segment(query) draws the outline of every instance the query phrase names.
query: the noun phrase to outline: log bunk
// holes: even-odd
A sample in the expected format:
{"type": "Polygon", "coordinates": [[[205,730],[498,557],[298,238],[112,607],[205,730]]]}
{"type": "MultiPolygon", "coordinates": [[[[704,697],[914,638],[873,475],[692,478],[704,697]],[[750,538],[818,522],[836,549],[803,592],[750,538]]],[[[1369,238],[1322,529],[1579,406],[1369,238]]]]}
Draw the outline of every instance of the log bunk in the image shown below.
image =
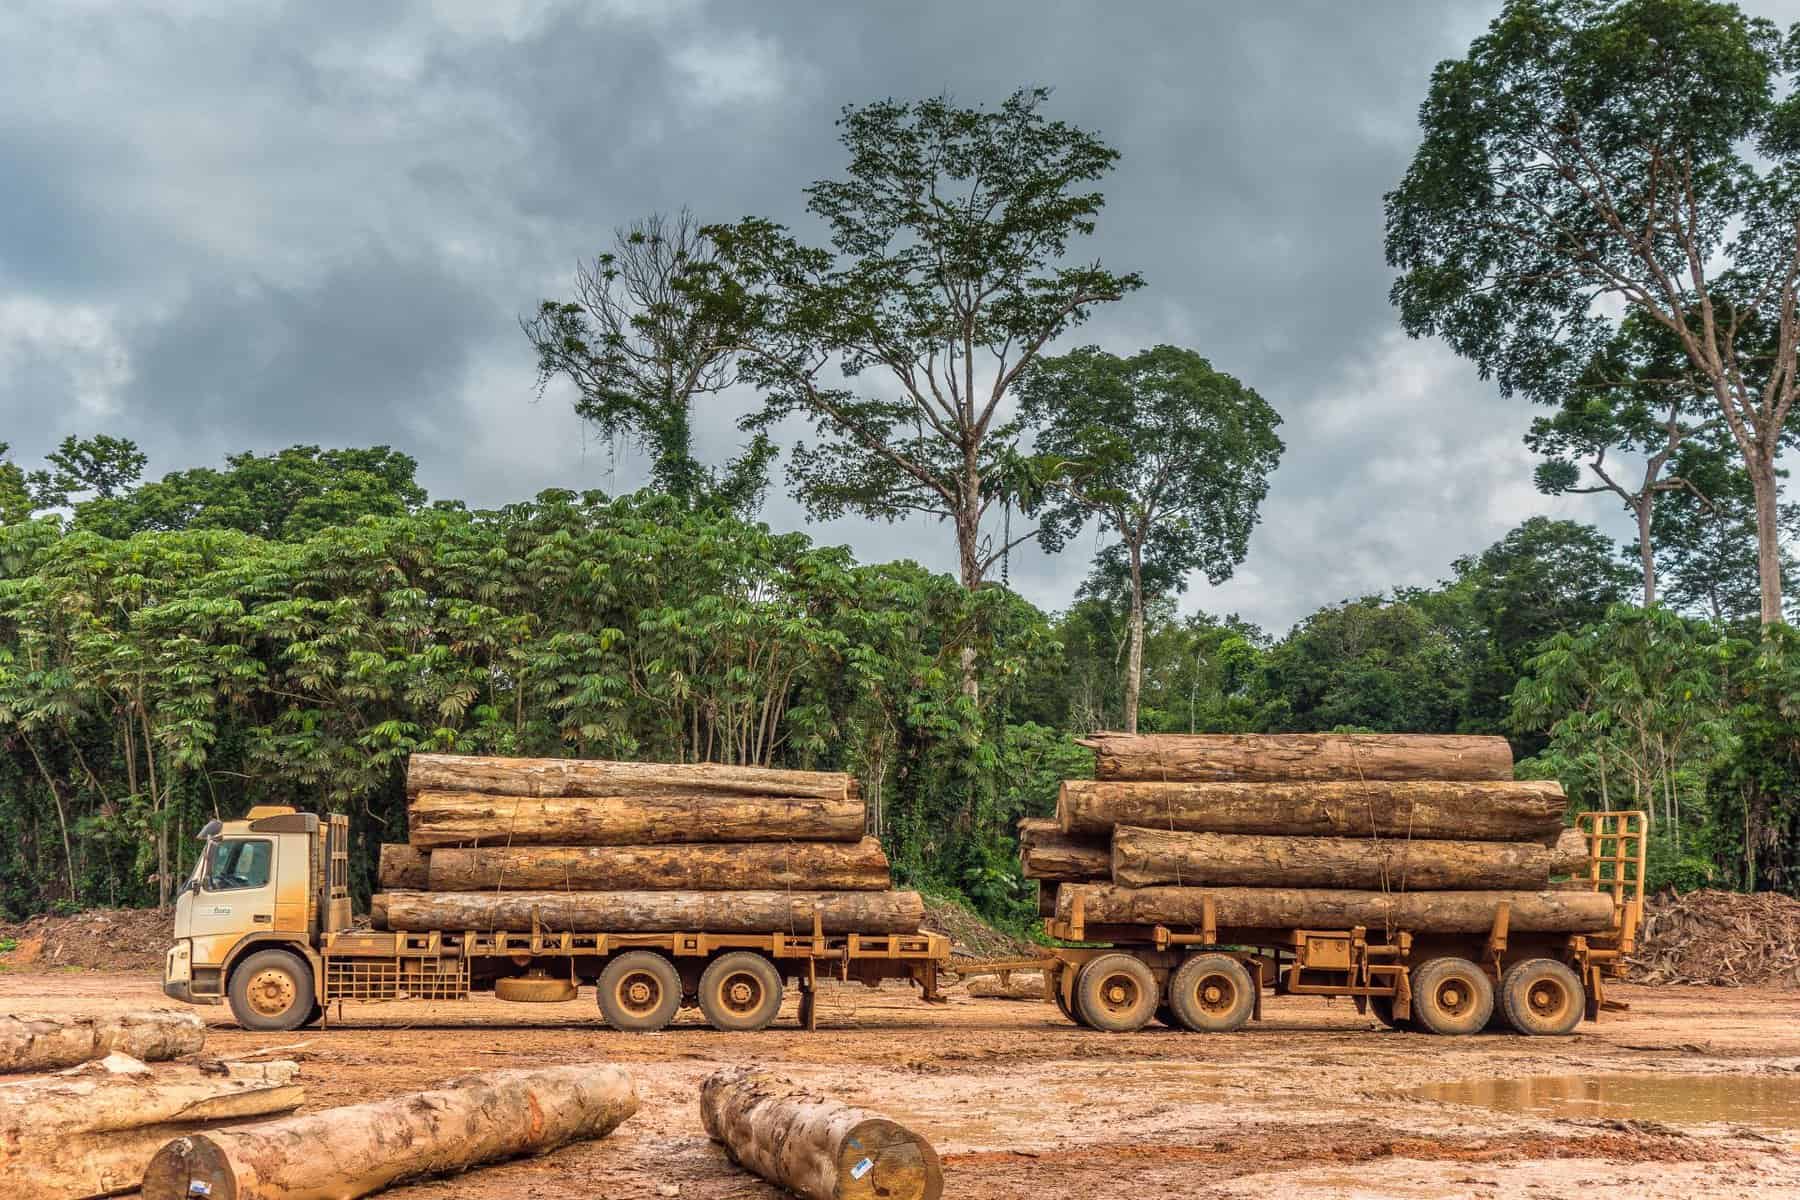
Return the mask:
{"type": "MultiPolygon", "coordinates": [[[[1590,1019],[1604,1006],[1602,983],[1630,948],[1641,910],[1642,814],[1581,814],[1579,828],[1565,827],[1566,798],[1554,781],[1514,780],[1509,745],[1498,737],[1381,734],[1133,735],[1103,733],[1080,742],[1095,751],[1095,778],[1063,782],[1054,818],[1026,818],[1018,829],[1023,872],[1039,882],[1039,910],[1051,937],[1073,942],[1110,942],[1119,952],[1060,950],[1046,986],[1068,1014],[1084,1021],[1082,1007],[1123,1009],[1122,1028],[1147,1020],[1159,1006],[1171,1022],[1193,1028],[1222,1027],[1181,991],[1204,976],[1208,995],[1245,995],[1241,1008],[1220,1000],[1228,1027],[1259,1014],[1263,990],[1352,996],[1361,1009],[1401,1025],[1414,1013],[1412,983],[1454,974],[1442,995],[1478,998],[1513,977],[1550,1032],[1566,1032],[1573,998],[1590,1019]],[[1109,982],[1087,985],[1088,963],[1104,957],[1109,982]],[[1206,948],[1255,947],[1254,951],[1201,954],[1206,948]]],[[[1533,1024],[1530,1011],[1512,1023],[1533,1024]]]]}

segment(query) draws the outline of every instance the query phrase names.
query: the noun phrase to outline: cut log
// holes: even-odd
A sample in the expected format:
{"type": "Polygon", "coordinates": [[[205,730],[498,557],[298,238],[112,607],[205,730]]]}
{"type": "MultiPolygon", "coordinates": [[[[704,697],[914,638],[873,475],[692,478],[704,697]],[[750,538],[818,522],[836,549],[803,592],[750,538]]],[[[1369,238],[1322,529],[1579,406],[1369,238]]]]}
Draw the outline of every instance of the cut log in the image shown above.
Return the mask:
{"type": "Polygon", "coordinates": [[[884,1200],[936,1200],[943,1195],[942,1169],[936,1151],[923,1137],[876,1113],[850,1107],[754,1067],[735,1067],[713,1073],[702,1084],[700,1107],[705,1130],[739,1166],[807,1200],[844,1200],[880,1197],[884,1200]]]}
{"type": "Polygon", "coordinates": [[[72,1199],[136,1190],[157,1150],[174,1138],[231,1123],[293,1110],[304,1101],[303,1089],[294,1081],[298,1066],[290,1062],[220,1064],[211,1070],[177,1064],[152,1070],[135,1059],[116,1054],[68,1072],[0,1084],[0,1188],[10,1195],[72,1199]]]}
{"type": "Polygon", "coordinates": [[[1037,885],[1038,889],[1038,917],[1054,917],[1056,910],[1056,897],[1059,884],[1052,882],[1039,880],[1037,885]]]}
{"type": "Polygon", "coordinates": [[[1025,818],[1018,823],[1021,869],[1026,878],[1056,882],[1105,880],[1110,878],[1111,852],[1105,838],[1077,837],[1064,834],[1054,820],[1042,818],[1025,818]]]}
{"type": "Polygon", "coordinates": [[[1113,781],[1264,782],[1404,780],[1510,780],[1513,775],[1512,751],[1504,738],[1488,736],[1392,734],[1146,734],[1101,733],[1077,742],[1096,751],[1096,779],[1113,781]]]}
{"type": "Polygon", "coordinates": [[[409,804],[409,842],[420,849],[467,844],[594,846],[681,843],[824,841],[856,842],[864,836],[864,807],[861,799],[726,795],[698,792],[598,797],[535,797],[467,792],[422,791],[409,804]]]}
{"type": "Polygon", "coordinates": [[[430,852],[419,849],[409,844],[384,844],[379,849],[378,884],[381,890],[423,890],[429,887],[430,852]]]}
{"type": "Polygon", "coordinates": [[[698,796],[757,798],[775,797],[835,801],[853,799],[853,779],[848,774],[747,767],[711,763],[671,764],[598,760],[413,754],[410,758],[406,784],[409,797],[428,791],[465,791],[514,796],[607,798],[612,797],[698,796]]]}
{"type": "Polygon", "coordinates": [[[1374,930],[1420,933],[1485,933],[1491,929],[1499,902],[1509,902],[1511,932],[1594,933],[1611,928],[1615,909],[1610,895],[1564,891],[1446,891],[1387,893],[1378,891],[1226,887],[1164,887],[1132,888],[1102,884],[1064,884],[1058,890],[1058,920],[1072,921],[1079,901],[1085,925],[1116,925],[1200,927],[1204,922],[1204,901],[1210,896],[1215,906],[1215,923],[1220,930],[1347,930],[1361,925],[1374,930]]]}
{"type": "Polygon", "coordinates": [[[1509,841],[1538,840],[1549,846],[1562,831],[1567,799],[1554,781],[1246,783],[1154,783],[1068,780],[1061,785],[1058,818],[1065,832],[1082,835],[1109,834],[1115,826],[1126,825],[1176,831],[1297,836],[1398,837],[1509,841]]]}
{"type": "Polygon", "coordinates": [[[1536,842],[1494,842],[1395,838],[1288,837],[1260,835],[1189,833],[1123,826],[1113,831],[1110,881],[1132,887],[1167,885],[1369,889],[1405,891],[1452,890],[1542,890],[1553,876],[1586,871],[1589,840],[1577,830],[1564,830],[1552,848],[1536,842]]]}
{"type": "Polygon", "coordinates": [[[888,862],[877,838],[865,838],[858,842],[752,843],[598,847],[546,847],[526,846],[437,850],[430,855],[429,890],[442,892],[493,890],[734,890],[881,891],[891,886],[888,862]]]}
{"type": "Polygon", "coordinates": [[[825,934],[896,934],[917,932],[925,914],[921,896],[915,892],[666,891],[570,892],[532,892],[389,893],[378,897],[385,928],[401,931],[463,930],[529,932],[536,912],[538,926],[552,932],[666,933],[673,932],[810,934],[816,909],[825,934]]]}
{"type": "Polygon", "coordinates": [[[199,1016],[189,1011],[151,1010],[139,1012],[103,1014],[0,1014],[0,1072],[47,1072],[120,1053],[142,1061],[161,1061],[199,1052],[204,1047],[205,1027],[199,1016]]]}
{"type": "Polygon", "coordinates": [[[574,1141],[604,1137],[637,1110],[638,1099],[630,1076],[615,1066],[592,1064],[485,1073],[458,1080],[442,1088],[351,1106],[327,1109],[242,1129],[190,1135],[168,1143],[149,1164],[141,1191],[145,1200],[186,1200],[197,1195],[216,1200],[339,1200],[366,1195],[402,1180],[441,1174],[522,1155],[543,1153],[574,1141]]]}
{"type": "Polygon", "coordinates": [[[1043,1001],[1046,997],[1044,977],[1042,971],[1022,970],[1016,971],[976,976],[969,979],[966,988],[969,995],[977,998],[1028,1001],[1043,1001]]]}

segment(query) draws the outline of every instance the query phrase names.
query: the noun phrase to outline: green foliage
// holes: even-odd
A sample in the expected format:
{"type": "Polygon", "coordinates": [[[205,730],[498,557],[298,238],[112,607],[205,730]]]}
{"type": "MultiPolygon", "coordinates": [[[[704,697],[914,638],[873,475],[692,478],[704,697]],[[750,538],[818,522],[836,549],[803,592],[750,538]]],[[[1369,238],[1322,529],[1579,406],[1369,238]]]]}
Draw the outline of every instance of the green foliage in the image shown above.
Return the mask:
{"type": "Polygon", "coordinates": [[[789,483],[814,516],[829,518],[851,512],[887,521],[922,512],[949,519],[958,541],[960,582],[973,589],[1006,549],[982,545],[981,521],[992,505],[1013,497],[985,482],[1015,459],[1018,428],[1003,415],[1006,398],[1043,347],[1092,312],[1142,286],[1137,275],[1108,272],[1097,263],[1066,261],[1073,242],[1092,233],[1105,198],[1088,186],[1109,172],[1118,155],[1096,136],[1043,115],[1047,89],[1017,91],[997,109],[959,108],[943,97],[911,103],[890,100],[846,108],[839,124],[850,161],[847,176],[807,187],[808,208],[830,231],[830,248],[804,245],[780,225],[758,217],[708,229],[724,268],[708,285],[713,311],[749,330],[744,373],[768,398],[748,427],[762,432],[793,416],[810,424],[816,441],[795,444],[789,459],[789,483]],[[879,376],[873,386],[860,386],[866,371],[879,376]]]}

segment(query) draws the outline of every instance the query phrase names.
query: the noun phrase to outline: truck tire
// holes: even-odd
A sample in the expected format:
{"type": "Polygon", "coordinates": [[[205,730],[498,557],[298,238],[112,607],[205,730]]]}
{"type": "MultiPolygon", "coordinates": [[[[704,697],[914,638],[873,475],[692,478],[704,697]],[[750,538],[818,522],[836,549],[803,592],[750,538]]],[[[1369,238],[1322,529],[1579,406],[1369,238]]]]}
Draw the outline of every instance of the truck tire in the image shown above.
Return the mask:
{"type": "Polygon", "coordinates": [[[1129,954],[1107,953],[1090,960],[1083,968],[1076,984],[1075,1009],[1090,1027],[1107,1032],[1132,1032],[1142,1029],[1153,1017],[1159,1002],[1157,981],[1147,965],[1129,954]]]}
{"type": "Polygon", "coordinates": [[[1503,976],[1500,991],[1500,1008],[1510,1026],[1520,1033],[1533,1036],[1563,1036],[1574,1032],[1585,1015],[1586,1005],[1585,988],[1575,972],[1562,962],[1544,957],[1520,962],[1507,969],[1503,976]]]}
{"type": "Polygon", "coordinates": [[[597,1001],[602,1016],[611,1027],[624,1031],[651,1032],[665,1028],[674,1019],[682,998],[682,985],[675,967],[662,955],[649,951],[635,950],[619,954],[610,960],[600,974],[597,984],[597,1001]]]}
{"type": "Polygon", "coordinates": [[[573,1001],[578,997],[577,985],[569,979],[551,978],[542,974],[530,974],[523,976],[499,978],[495,981],[494,992],[496,999],[507,1002],[522,1003],[556,1003],[573,1001]]]}
{"type": "Polygon", "coordinates": [[[1168,1002],[1183,1027],[1196,1032],[1229,1032],[1240,1028],[1249,1021],[1256,1005],[1255,986],[1248,971],[1238,959],[1225,954],[1208,953],[1193,955],[1183,963],[1170,980],[1168,1002]]]}
{"type": "Polygon", "coordinates": [[[1492,981],[1476,963],[1460,957],[1446,956],[1428,960],[1411,971],[1411,1017],[1420,1027],[1434,1034],[1454,1036],[1474,1034],[1485,1028],[1492,1014],[1495,1000],[1492,981]]]}
{"type": "Polygon", "coordinates": [[[719,1030],[744,1032],[759,1031],[773,1023],[779,1012],[783,995],[782,979],[775,965],[763,955],[747,951],[733,951],[716,958],[701,975],[698,990],[699,1007],[711,1026],[719,1030]]]}
{"type": "Polygon", "coordinates": [[[262,1032],[289,1031],[299,1028],[312,1019],[317,1008],[312,968],[304,959],[289,950],[271,948],[250,954],[233,968],[228,989],[230,1007],[235,1019],[243,1029],[262,1032]]]}
{"type": "MultiPolygon", "coordinates": [[[[1052,994],[1055,1005],[1059,1012],[1072,1023],[1082,1027],[1087,1027],[1087,1023],[1071,1005],[1064,999],[1060,976],[1052,989],[1052,994]]],[[[1074,967],[1066,967],[1065,970],[1076,971],[1074,967]]]]}

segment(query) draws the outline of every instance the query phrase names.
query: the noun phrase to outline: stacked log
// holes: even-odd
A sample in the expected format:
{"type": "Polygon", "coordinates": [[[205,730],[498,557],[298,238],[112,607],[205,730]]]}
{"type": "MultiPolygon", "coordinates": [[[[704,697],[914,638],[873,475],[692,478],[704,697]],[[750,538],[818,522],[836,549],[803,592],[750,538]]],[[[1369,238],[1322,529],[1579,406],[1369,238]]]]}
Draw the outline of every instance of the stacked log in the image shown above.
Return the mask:
{"type": "Polygon", "coordinates": [[[1055,822],[1021,821],[1021,855],[1027,876],[1041,881],[1040,912],[1071,926],[1203,925],[1262,930],[1367,927],[1449,933],[1486,932],[1504,902],[1514,931],[1581,933],[1605,930],[1615,918],[1610,897],[1560,884],[1557,877],[1587,874],[1588,839],[1563,825],[1566,799],[1555,782],[1513,780],[1508,743],[1495,737],[1370,734],[1226,735],[1099,735],[1082,742],[1096,751],[1096,777],[1062,784],[1055,822]],[[1105,847],[1104,871],[1091,857],[1105,847]]]}
{"type": "Polygon", "coordinates": [[[538,929],[651,933],[685,931],[810,933],[816,916],[824,933],[914,933],[924,917],[918,894],[892,891],[889,865],[878,841],[865,836],[865,806],[854,780],[846,774],[709,764],[668,764],[419,754],[412,757],[408,771],[409,842],[382,848],[375,927],[402,931],[463,930],[520,932],[538,929]]]}
{"type": "Polygon", "coordinates": [[[158,1150],[173,1139],[292,1110],[304,1101],[303,1089],[294,1081],[298,1068],[293,1062],[179,1064],[151,1067],[136,1059],[117,1053],[63,1072],[0,1083],[0,1188],[10,1195],[69,1199],[117,1194],[137,1189],[158,1150]]]}

